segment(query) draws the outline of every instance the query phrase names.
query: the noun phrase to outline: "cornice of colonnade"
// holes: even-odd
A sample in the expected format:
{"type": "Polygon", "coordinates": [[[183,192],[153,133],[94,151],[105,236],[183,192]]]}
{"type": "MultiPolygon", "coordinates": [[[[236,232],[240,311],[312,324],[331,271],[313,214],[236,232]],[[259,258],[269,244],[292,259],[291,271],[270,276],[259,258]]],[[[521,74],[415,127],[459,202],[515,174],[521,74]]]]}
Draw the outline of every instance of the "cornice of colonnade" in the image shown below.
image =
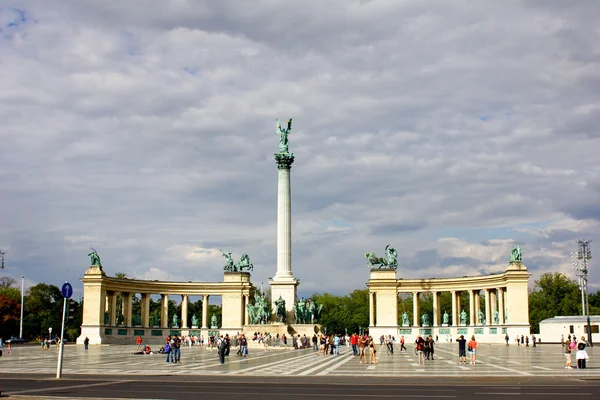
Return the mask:
{"type": "Polygon", "coordinates": [[[388,290],[393,289],[400,293],[421,292],[439,292],[476,290],[495,289],[505,287],[510,283],[527,284],[528,280],[531,275],[523,264],[511,265],[505,272],[496,274],[443,278],[410,279],[396,278],[396,271],[392,270],[371,270],[371,276],[366,286],[371,290],[388,290]]]}
{"type": "Polygon", "coordinates": [[[159,294],[201,296],[202,295],[222,295],[227,293],[250,295],[254,288],[250,280],[250,274],[246,272],[238,273],[225,273],[224,282],[199,282],[187,281],[183,282],[133,279],[122,279],[108,276],[98,268],[91,267],[81,280],[84,284],[100,284],[104,290],[121,292],[159,294]]]}

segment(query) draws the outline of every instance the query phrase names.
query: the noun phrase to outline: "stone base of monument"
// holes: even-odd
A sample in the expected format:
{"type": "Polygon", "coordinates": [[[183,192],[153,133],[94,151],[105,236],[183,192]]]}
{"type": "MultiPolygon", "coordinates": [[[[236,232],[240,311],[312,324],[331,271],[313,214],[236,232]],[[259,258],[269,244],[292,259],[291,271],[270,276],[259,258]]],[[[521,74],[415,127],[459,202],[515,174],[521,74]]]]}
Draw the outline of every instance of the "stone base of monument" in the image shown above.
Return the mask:
{"type": "Polygon", "coordinates": [[[450,325],[446,324],[442,324],[442,327],[447,327],[450,325]]]}
{"type": "MultiPolygon", "coordinates": [[[[322,328],[320,325],[308,324],[288,324],[278,322],[265,324],[244,325],[243,332],[247,337],[249,349],[256,348],[260,348],[264,347],[264,343],[258,343],[258,340],[252,340],[254,333],[268,333],[272,336],[271,343],[271,348],[285,348],[281,339],[284,334],[285,334],[287,338],[289,348],[293,347],[293,337],[301,336],[305,335],[310,338],[316,333],[317,334],[322,333],[322,328]],[[277,345],[276,338],[278,334],[280,338],[279,345],[277,345]]],[[[312,341],[308,343],[312,346],[312,341]]]]}
{"type": "Polygon", "coordinates": [[[417,335],[438,337],[439,343],[444,343],[451,338],[453,342],[462,334],[469,340],[473,334],[479,343],[504,343],[505,335],[508,334],[510,341],[514,341],[515,337],[523,335],[530,335],[530,329],[529,325],[523,324],[505,324],[505,325],[449,326],[448,327],[438,326],[425,327],[383,326],[369,327],[369,335],[376,337],[391,335],[397,338],[404,336],[407,343],[415,340],[417,335]]]}

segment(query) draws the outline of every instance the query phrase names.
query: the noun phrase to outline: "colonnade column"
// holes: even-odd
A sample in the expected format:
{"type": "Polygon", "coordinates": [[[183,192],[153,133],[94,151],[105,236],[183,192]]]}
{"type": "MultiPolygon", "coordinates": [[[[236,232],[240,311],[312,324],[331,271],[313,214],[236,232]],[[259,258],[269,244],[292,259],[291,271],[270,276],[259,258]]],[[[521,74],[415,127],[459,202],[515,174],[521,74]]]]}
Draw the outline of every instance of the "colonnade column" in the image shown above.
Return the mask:
{"type": "Polygon", "coordinates": [[[188,328],[187,324],[188,310],[188,295],[182,295],[182,313],[181,318],[182,322],[181,323],[181,327],[182,329],[186,329],[188,328]]]}
{"type": "Polygon", "coordinates": [[[117,322],[116,303],[116,293],[113,291],[109,291],[111,292],[107,292],[108,302],[109,321],[108,325],[112,326],[116,326],[117,322]]]}
{"type": "Polygon", "coordinates": [[[504,294],[504,288],[498,288],[498,301],[499,321],[501,325],[505,325],[505,315],[504,294]]]}
{"type": "Polygon", "coordinates": [[[202,329],[207,329],[208,327],[208,308],[209,296],[207,295],[203,295],[202,314],[202,329]]]}
{"type": "Polygon", "coordinates": [[[495,313],[498,309],[497,302],[497,289],[494,289],[490,290],[490,297],[491,317],[492,318],[489,323],[490,324],[491,324],[495,323],[494,318],[495,313]]]}
{"type": "Polygon", "coordinates": [[[169,295],[167,294],[162,294],[161,297],[161,328],[168,328],[168,309],[169,295]]]}
{"type": "Polygon", "coordinates": [[[144,328],[149,328],[150,326],[149,314],[150,310],[150,295],[147,293],[142,293],[141,296],[141,326],[144,328]]]}
{"type": "Polygon", "coordinates": [[[413,326],[420,326],[419,321],[419,292],[413,292],[413,326]]]}
{"type": "Polygon", "coordinates": [[[458,326],[459,324],[459,320],[458,315],[459,311],[458,310],[459,306],[457,300],[458,293],[456,291],[452,291],[451,293],[452,305],[452,316],[451,314],[452,321],[451,326],[458,326]]]}
{"type": "Polygon", "coordinates": [[[124,325],[128,327],[132,327],[132,293],[127,292],[123,292],[123,307],[124,325]]]}
{"type": "Polygon", "coordinates": [[[440,320],[439,299],[439,292],[433,292],[433,321],[433,326],[439,326],[440,324],[440,320]]]}
{"type": "Polygon", "coordinates": [[[469,290],[469,307],[470,311],[469,316],[469,325],[471,326],[475,325],[475,297],[474,290],[469,290]]]}
{"type": "Polygon", "coordinates": [[[243,325],[248,325],[249,323],[248,307],[247,306],[249,303],[249,295],[244,295],[244,316],[243,325]]]}
{"type": "Polygon", "coordinates": [[[479,325],[481,321],[480,321],[479,317],[480,305],[480,292],[479,290],[475,290],[474,293],[475,313],[475,325],[479,325]]]}
{"type": "Polygon", "coordinates": [[[492,290],[490,289],[486,289],[485,292],[485,311],[486,325],[490,325],[492,324],[491,315],[491,294],[492,290]]]}
{"type": "Polygon", "coordinates": [[[374,292],[370,292],[369,297],[370,295],[369,308],[369,326],[371,326],[371,327],[375,326],[375,294],[374,292]]]}

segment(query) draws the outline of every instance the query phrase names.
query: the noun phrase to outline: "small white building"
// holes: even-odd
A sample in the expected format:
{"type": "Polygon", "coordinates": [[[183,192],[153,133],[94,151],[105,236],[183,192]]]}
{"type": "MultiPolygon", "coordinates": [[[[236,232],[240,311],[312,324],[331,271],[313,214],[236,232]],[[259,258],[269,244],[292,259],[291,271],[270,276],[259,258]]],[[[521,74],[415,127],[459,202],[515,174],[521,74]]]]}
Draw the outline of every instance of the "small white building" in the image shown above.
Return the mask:
{"type": "MultiPolygon", "coordinates": [[[[587,317],[583,316],[558,316],[551,318],[539,322],[540,330],[539,338],[544,342],[552,342],[559,343],[562,337],[566,339],[569,335],[579,338],[583,336],[587,339],[587,317]]],[[[600,339],[599,329],[600,321],[600,316],[590,316],[590,321],[592,329],[592,339],[593,343],[597,343],[600,339]]]]}

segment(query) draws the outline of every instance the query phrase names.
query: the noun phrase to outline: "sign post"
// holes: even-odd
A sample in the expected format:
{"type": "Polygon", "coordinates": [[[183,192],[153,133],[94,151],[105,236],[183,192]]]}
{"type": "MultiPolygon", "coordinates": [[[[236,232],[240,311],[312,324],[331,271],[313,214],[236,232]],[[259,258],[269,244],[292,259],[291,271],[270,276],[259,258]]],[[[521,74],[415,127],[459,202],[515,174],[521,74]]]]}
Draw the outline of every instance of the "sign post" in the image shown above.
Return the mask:
{"type": "Polygon", "coordinates": [[[59,352],[56,378],[59,379],[61,378],[62,372],[63,350],[64,344],[63,337],[64,339],[64,329],[66,313],[67,300],[71,298],[73,291],[72,287],[67,281],[62,287],[61,291],[64,298],[63,312],[61,324],[61,336],[57,339],[60,340],[59,348],[59,352]]]}

